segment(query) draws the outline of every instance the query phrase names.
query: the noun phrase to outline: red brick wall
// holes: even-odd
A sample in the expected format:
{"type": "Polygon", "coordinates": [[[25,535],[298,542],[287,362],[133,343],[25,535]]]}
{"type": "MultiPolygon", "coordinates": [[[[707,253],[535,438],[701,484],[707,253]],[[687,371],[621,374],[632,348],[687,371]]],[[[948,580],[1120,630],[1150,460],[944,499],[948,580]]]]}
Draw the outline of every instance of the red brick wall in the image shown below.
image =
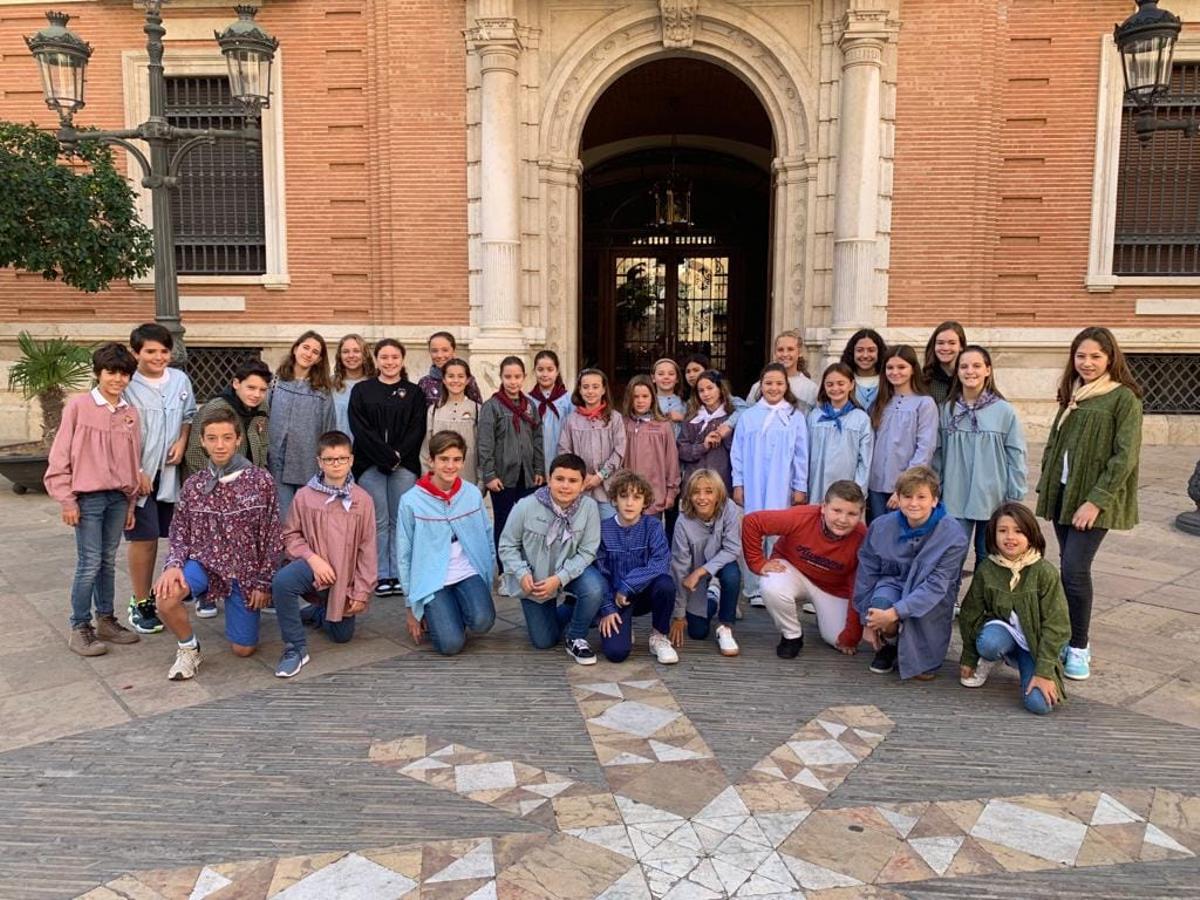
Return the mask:
{"type": "MultiPolygon", "coordinates": [[[[1067,326],[1094,322],[1112,326],[1135,325],[1134,303],[1140,297],[1195,296],[1194,288],[1120,288],[1110,294],[1085,291],[1091,209],[1101,37],[1131,12],[1132,4],[1123,0],[955,0],[927,3],[905,1],[902,6],[899,50],[890,285],[889,325],[921,325],[953,316],[980,326],[1067,326]]],[[[1195,324],[1184,317],[1156,317],[1136,324],[1159,327],[1195,324]]]]}
{"type": "MultiPolygon", "coordinates": [[[[246,313],[186,313],[187,323],[242,321],[249,323],[289,322],[462,323],[468,322],[465,126],[464,0],[329,0],[325,2],[277,0],[264,6],[258,19],[280,39],[282,55],[289,289],[269,292],[255,285],[181,285],[180,295],[245,295],[246,313]]],[[[114,128],[124,123],[121,52],[142,47],[141,14],[127,4],[70,4],[73,29],[96,47],[89,69],[88,104],[78,121],[114,128]]],[[[93,296],[0,269],[0,321],[133,321],[153,316],[153,293],[115,283],[107,294],[93,296]]],[[[34,65],[20,37],[45,25],[41,6],[0,7],[0,117],[52,126],[55,119],[42,102],[34,65]]],[[[212,9],[171,6],[164,22],[212,16],[212,9]]],[[[169,42],[166,48],[199,47],[201,43],[169,42]]]]}

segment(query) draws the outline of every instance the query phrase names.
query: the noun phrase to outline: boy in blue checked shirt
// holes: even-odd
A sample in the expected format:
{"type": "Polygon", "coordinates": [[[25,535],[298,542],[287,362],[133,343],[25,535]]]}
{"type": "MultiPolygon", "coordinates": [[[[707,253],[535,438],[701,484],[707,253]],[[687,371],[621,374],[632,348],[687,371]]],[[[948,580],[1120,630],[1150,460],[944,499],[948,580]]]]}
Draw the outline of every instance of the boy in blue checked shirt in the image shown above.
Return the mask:
{"type": "Polygon", "coordinates": [[[608,486],[608,495],[615,504],[617,515],[601,521],[601,541],[595,562],[606,583],[606,599],[600,610],[599,619],[603,654],[612,662],[624,662],[632,648],[632,617],[649,613],[653,624],[648,646],[660,664],[678,663],[678,655],[668,639],[675,600],[675,585],[670,573],[670,548],[663,526],[657,517],[643,515],[644,510],[654,502],[653,489],[644,477],[624,469],[614,475],[608,486]]]}
{"type": "Polygon", "coordinates": [[[181,485],[180,471],[197,408],[194,392],[189,378],[182,370],[169,367],[173,349],[173,336],[164,326],[153,323],[137,326],[131,333],[130,344],[137,362],[137,369],[124,393],[124,399],[139,413],[142,447],[139,498],[135,507],[133,527],[124,531],[128,546],[128,562],[133,591],[128,607],[130,627],[143,634],[161,633],[163,625],[158,617],[152,589],[153,575],[157,560],[158,540],[169,536],[171,521],[181,485]]]}

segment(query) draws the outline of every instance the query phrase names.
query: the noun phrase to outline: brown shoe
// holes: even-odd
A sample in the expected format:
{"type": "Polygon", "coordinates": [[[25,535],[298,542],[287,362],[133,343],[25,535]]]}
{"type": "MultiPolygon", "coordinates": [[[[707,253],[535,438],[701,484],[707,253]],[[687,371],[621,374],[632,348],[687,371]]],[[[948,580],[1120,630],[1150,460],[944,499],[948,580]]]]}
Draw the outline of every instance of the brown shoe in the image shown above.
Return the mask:
{"type": "Polygon", "coordinates": [[[71,651],[81,656],[92,657],[106,654],[108,650],[107,645],[99,640],[91,623],[86,623],[73,628],[68,646],[71,651]]]}
{"type": "Polygon", "coordinates": [[[925,672],[912,676],[915,681],[928,682],[933,680],[937,677],[937,673],[933,672],[925,672]]]}
{"type": "Polygon", "coordinates": [[[114,615],[99,616],[95,623],[95,632],[98,639],[107,643],[120,644],[130,644],[139,642],[140,638],[138,634],[120,624],[114,615]]]}

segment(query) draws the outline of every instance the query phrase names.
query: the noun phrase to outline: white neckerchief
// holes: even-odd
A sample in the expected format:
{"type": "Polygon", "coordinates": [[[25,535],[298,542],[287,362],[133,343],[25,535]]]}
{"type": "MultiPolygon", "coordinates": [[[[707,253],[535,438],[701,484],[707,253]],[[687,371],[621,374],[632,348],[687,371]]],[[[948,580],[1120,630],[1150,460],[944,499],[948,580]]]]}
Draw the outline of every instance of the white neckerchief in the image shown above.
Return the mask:
{"type": "Polygon", "coordinates": [[[717,410],[711,412],[701,404],[696,416],[690,420],[690,424],[694,424],[700,426],[700,430],[704,431],[710,423],[726,415],[726,413],[723,405],[718,407],[717,410]]]}
{"type": "Polygon", "coordinates": [[[774,420],[778,419],[780,423],[786,427],[791,416],[796,409],[786,399],[782,399],[776,404],[770,404],[764,397],[759,399],[756,405],[764,408],[769,411],[764,420],[759,434],[765,434],[774,420]]]}

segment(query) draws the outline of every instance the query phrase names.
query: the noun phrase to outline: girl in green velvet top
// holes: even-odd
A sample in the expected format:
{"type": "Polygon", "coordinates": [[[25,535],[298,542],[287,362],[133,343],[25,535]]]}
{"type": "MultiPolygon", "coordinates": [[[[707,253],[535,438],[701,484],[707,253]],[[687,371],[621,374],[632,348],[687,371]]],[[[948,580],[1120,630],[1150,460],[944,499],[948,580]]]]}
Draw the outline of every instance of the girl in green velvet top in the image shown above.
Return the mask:
{"type": "Polygon", "coordinates": [[[995,661],[1002,659],[1019,670],[1023,706],[1033,714],[1046,715],[1064,697],[1060,656],[1070,632],[1066,600],[1058,572],[1042,558],[1046,542],[1032,513],[1020,503],[1008,502],[1001,505],[991,517],[986,527],[987,559],[978,563],[958,618],[963,645],[960,661],[960,680],[965,687],[981,687],[995,661]]]}
{"type": "Polygon", "coordinates": [[[1110,330],[1091,326],[1076,335],[1058,391],[1059,409],[1044,451],[1038,491],[1037,514],[1053,522],[1060,549],[1062,578],[1071,619],[1071,637],[1066,658],[1065,676],[1079,681],[1089,677],[1091,656],[1088,641],[1093,593],[1091,565],[1108,529],[1129,530],[1138,523],[1137,487],[1142,431],[1142,395],[1110,330]]]}

